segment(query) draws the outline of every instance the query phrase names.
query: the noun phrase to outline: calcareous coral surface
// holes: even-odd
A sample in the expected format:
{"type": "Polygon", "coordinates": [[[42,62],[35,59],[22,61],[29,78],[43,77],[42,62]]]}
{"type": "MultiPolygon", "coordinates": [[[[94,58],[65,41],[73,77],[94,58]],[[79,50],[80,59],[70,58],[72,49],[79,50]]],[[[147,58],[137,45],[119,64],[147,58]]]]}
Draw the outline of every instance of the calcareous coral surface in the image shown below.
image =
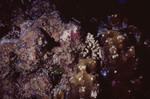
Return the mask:
{"type": "MultiPolygon", "coordinates": [[[[19,0],[18,4],[13,0],[7,0],[12,6],[21,4],[22,6],[26,6],[26,8],[21,8],[14,7],[11,13],[13,17],[11,21],[11,25],[6,22],[3,22],[0,18],[0,30],[5,29],[10,25],[9,30],[7,31],[0,31],[0,33],[7,32],[0,38],[0,99],[138,99],[139,92],[143,96],[150,98],[150,87],[146,87],[150,84],[144,81],[149,78],[147,76],[149,69],[145,72],[142,70],[146,70],[146,64],[150,64],[149,60],[150,58],[150,40],[142,38],[142,33],[138,27],[129,23],[128,19],[118,14],[112,14],[107,16],[107,21],[96,22],[98,26],[96,34],[83,29],[82,21],[73,18],[73,20],[67,21],[62,16],[61,12],[56,9],[55,6],[51,0],[19,0]]],[[[94,17],[92,23],[97,21],[94,17]]]]}

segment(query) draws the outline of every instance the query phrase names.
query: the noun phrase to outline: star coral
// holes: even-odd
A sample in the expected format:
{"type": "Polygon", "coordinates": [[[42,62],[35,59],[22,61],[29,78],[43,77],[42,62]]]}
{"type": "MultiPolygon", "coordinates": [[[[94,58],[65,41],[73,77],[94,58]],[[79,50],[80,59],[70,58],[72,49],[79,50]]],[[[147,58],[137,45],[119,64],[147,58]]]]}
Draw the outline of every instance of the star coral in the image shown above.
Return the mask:
{"type": "Polygon", "coordinates": [[[86,71],[86,67],[91,69],[89,70],[92,72],[94,67],[96,66],[95,61],[92,59],[80,59],[79,62],[78,66],[79,70],[78,74],[74,76],[74,77],[70,79],[71,87],[70,92],[68,97],[70,98],[68,99],[71,99],[72,96],[73,99],[77,98],[90,99],[95,99],[97,98],[99,93],[100,93],[99,85],[97,81],[95,76],[90,74],[86,71]]]}

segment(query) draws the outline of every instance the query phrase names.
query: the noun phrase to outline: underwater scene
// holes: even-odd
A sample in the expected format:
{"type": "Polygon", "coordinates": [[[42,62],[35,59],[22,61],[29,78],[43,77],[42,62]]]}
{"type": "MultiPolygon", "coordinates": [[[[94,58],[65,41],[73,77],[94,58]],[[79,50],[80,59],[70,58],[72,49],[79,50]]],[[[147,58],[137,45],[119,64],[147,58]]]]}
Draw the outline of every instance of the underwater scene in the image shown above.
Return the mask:
{"type": "Polygon", "coordinates": [[[78,0],[0,0],[0,99],[150,99],[150,29],[150,15],[150,3],[146,0],[78,0]]]}

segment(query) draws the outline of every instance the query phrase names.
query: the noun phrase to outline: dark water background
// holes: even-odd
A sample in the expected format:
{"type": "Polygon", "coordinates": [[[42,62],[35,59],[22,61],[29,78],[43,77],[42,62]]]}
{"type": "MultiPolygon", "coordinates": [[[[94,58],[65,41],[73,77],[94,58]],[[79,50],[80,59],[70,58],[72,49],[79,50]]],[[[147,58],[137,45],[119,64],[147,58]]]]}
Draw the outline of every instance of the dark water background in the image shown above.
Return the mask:
{"type": "MultiPolygon", "coordinates": [[[[72,17],[80,21],[82,21],[84,27],[88,29],[88,31],[97,31],[96,29],[99,22],[99,21],[104,20],[106,20],[106,16],[114,13],[118,13],[128,18],[131,23],[135,25],[141,30],[144,35],[149,36],[149,25],[150,21],[149,17],[150,11],[149,0],[93,0],[95,1],[89,0],[48,0],[56,4],[56,9],[60,10],[65,17],[65,21],[66,20],[72,19],[72,17]],[[97,24],[96,22],[92,24],[91,25],[90,19],[93,17],[98,19],[97,24]]],[[[6,26],[5,28],[0,27],[1,35],[2,36],[7,33],[10,29],[11,24],[11,20],[13,17],[11,14],[14,9],[16,9],[21,8],[24,12],[32,2],[30,2],[27,0],[23,0],[24,2],[24,4],[21,3],[21,0],[12,0],[16,2],[10,2],[11,0],[0,0],[0,20],[7,25],[6,26]]],[[[32,1],[34,0],[30,0],[32,1]]]]}

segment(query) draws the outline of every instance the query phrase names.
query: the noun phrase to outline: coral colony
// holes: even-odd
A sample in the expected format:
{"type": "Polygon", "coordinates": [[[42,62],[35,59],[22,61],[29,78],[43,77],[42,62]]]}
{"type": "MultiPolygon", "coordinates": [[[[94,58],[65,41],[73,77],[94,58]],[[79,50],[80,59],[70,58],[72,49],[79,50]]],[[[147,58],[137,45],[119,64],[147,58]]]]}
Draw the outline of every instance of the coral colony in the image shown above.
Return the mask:
{"type": "MultiPolygon", "coordinates": [[[[137,99],[136,96],[140,92],[143,85],[144,75],[140,70],[144,65],[140,62],[143,60],[141,54],[139,54],[140,48],[144,48],[143,51],[149,52],[150,43],[149,39],[143,40],[141,31],[136,26],[129,23],[127,18],[123,17],[118,14],[112,14],[107,16],[107,21],[103,21],[99,22],[98,29],[96,34],[89,32],[85,33],[82,29],[82,25],[80,25],[80,21],[76,19],[67,22],[61,18],[61,13],[55,9],[55,5],[54,5],[48,0],[20,0],[19,2],[23,5],[30,3],[30,7],[27,7],[26,10],[19,9],[15,9],[12,13],[13,18],[11,21],[11,26],[7,34],[3,35],[0,40],[0,99],[137,99]]],[[[7,22],[0,20],[0,30],[6,26],[7,22]]],[[[118,0],[119,3],[124,4],[126,3],[126,0],[118,0]]],[[[150,97],[150,90],[147,90],[146,95],[150,97]]],[[[9,2],[15,3],[15,0],[5,0],[9,2]]]]}

